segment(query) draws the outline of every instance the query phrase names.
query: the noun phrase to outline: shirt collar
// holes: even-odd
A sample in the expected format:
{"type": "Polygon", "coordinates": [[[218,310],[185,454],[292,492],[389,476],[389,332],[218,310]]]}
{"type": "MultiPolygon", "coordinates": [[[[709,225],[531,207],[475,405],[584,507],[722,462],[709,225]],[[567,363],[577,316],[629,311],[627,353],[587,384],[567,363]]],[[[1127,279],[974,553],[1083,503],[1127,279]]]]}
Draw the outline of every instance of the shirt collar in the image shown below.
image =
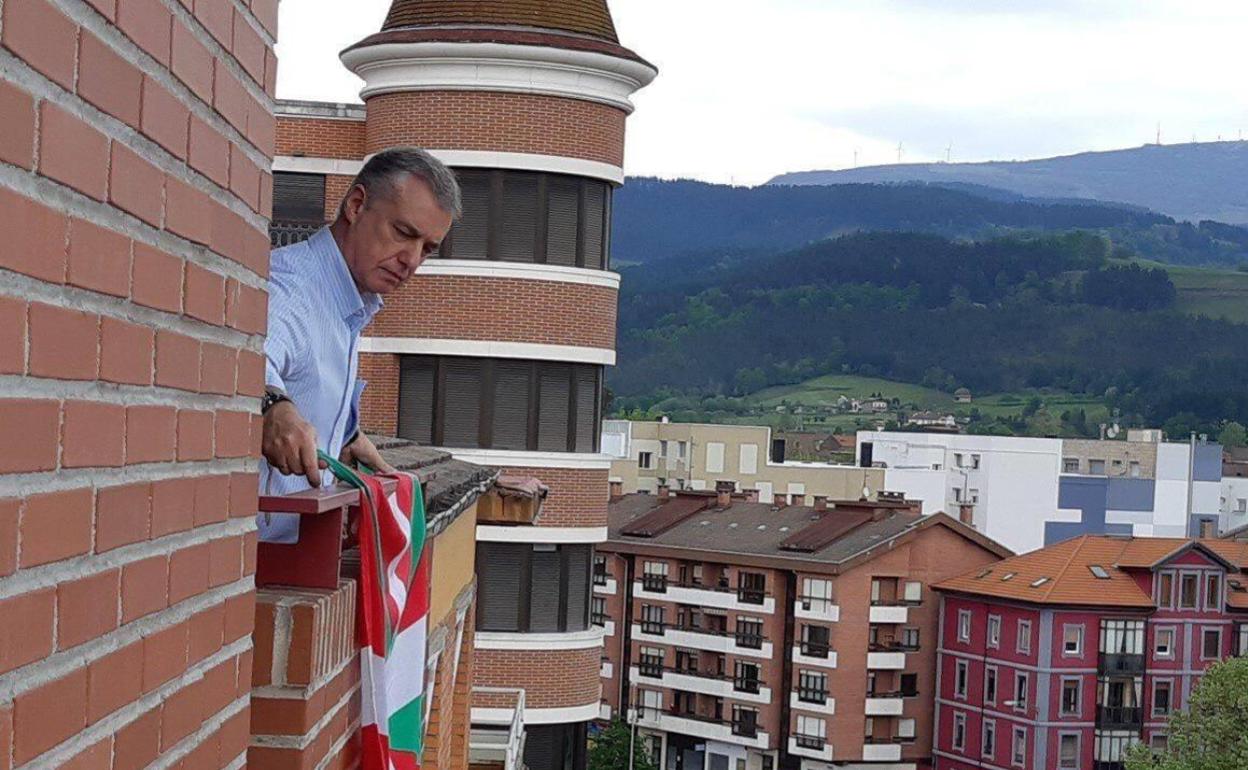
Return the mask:
{"type": "Polygon", "coordinates": [[[309,246],[325,263],[327,279],[325,288],[341,318],[347,322],[362,329],[380,310],[384,304],[380,295],[369,292],[361,293],[354,282],[341,251],[328,226],[325,226],[309,239],[309,246]]]}

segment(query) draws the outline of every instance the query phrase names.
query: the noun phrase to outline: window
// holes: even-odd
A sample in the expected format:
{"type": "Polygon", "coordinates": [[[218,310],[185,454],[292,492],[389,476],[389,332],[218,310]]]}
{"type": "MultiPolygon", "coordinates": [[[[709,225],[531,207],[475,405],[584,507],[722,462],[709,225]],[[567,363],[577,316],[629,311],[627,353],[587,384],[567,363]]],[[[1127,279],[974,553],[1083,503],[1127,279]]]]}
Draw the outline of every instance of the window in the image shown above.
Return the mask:
{"type": "Polygon", "coordinates": [[[755,475],[758,471],[758,444],[742,444],[739,448],[739,473],[745,475],[755,475]]]}
{"type": "Polygon", "coordinates": [[[994,758],[996,747],[996,724],[994,720],[989,719],[985,719],[983,723],[983,731],[981,751],[982,755],[987,758],[994,758]]]}
{"type": "Polygon", "coordinates": [[[478,542],[476,558],[478,587],[477,624],[479,630],[509,632],[554,632],[583,631],[589,628],[591,547],[587,545],[536,545],[519,543],[478,542]]]}
{"type": "Polygon", "coordinates": [[[606,586],[608,581],[609,575],[607,567],[607,556],[596,553],[594,557],[593,574],[593,584],[599,586],[606,586]]]}
{"type": "Polygon", "coordinates": [[[997,695],[998,669],[994,666],[989,666],[985,668],[985,691],[984,698],[986,703],[992,704],[996,703],[997,695]]]}
{"type": "Polygon", "coordinates": [[[915,673],[903,673],[900,677],[900,691],[903,697],[914,697],[918,695],[918,675],[915,673]]]}
{"type": "Polygon", "coordinates": [[[1154,733],[1150,738],[1149,745],[1151,750],[1155,753],[1164,753],[1168,748],[1168,735],[1161,733],[1154,733]]]}
{"type": "Polygon", "coordinates": [[[802,748],[819,750],[823,748],[826,740],[826,722],[821,718],[811,716],[797,715],[797,728],[795,738],[797,745],[802,748]]]}
{"type": "Polygon", "coordinates": [[[799,670],[798,700],[805,702],[820,704],[826,703],[827,693],[827,677],[826,673],[806,670],[799,670]]]}
{"type": "Polygon", "coordinates": [[[958,616],[957,640],[962,643],[969,643],[971,635],[971,623],[972,615],[970,610],[960,610],[958,616]]]}
{"type": "Polygon", "coordinates": [[[962,713],[955,713],[953,718],[954,722],[952,738],[952,746],[954,750],[961,751],[965,750],[966,728],[966,715],[962,713]]]}
{"type": "Polygon", "coordinates": [[[920,646],[920,628],[914,627],[906,627],[902,629],[901,642],[902,647],[908,650],[917,650],[920,646]]]}
{"type": "Polygon", "coordinates": [[[749,708],[734,704],[732,712],[732,731],[734,735],[750,737],[755,737],[757,733],[757,723],[758,711],[752,708],[749,708]]]}
{"type": "Polygon", "coordinates": [[[904,601],[908,603],[915,604],[921,603],[922,595],[922,583],[918,581],[907,581],[904,585],[904,601]]]}
{"type": "Polygon", "coordinates": [[[1141,620],[1101,620],[1101,627],[1100,654],[1120,656],[1127,655],[1143,655],[1144,649],[1145,623],[1141,620]]]}
{"type": "Polygon", "coordinates": [[[1080,472],[1080,462],[1078,458],[1071,458],[1063,458],[1063,473],[1076,474],[1080,472]]]}
{"type": "Polygon", "coordinates": [[[1172,705],[1172,682],[1169,680],[1164,680],[1159,679],[1153,681],[1153,695],[1152,716],[1167,716],[1171,713],[1172,705]]]}
{"type": "Polygon", "coordinates": [[[904,741],[913,741],[916,735],[916,720],[912,718],[899,718],[897,722],[897,737],[904,741]]]}
{"type": "Polygon", "coordinates": [[[757,664],[737,661],[735,665],[734,689],[738,691],[750,693],[759,693],[759,667],[757,664]]]}
{"type": "Polygon", "coordinates": [[[823,612],[830,610],[832,603],[832,583],[828,580],[812,578],[803,578],[802,585],[802,593],[799,598],[801,602],[803,610],[823,612]]]}
{"type": "Polygon", "coordinates": [[[675,670],[681,672],[697,674],[698,669],[698,652],[694,650],[677,649],[675,659],[675,670]]]}
{"type": "Polygon", "coordinates": [[[663,635],[665,631],[665,608],[659,606],[642,604],[642,618],[641,629],[644,634],[663,635]]]}
{"type": "Polygon", "coordinates": [[[1198,576],[1193,574],[1183,574],[1180,578],[1180,590],[1179,605],[1180,609],[1196,609],[1198,604],[1198,576]]]}
{"type": "Polygon", "coordinates": [[[1031,654],[1031,622],[1027,620],[1018,620],[1018,633],[1016,647],[1016,652],[1023,654],[1031,654]]]}
{"type": "Polygon", "coordinates": [[[1125,760],[1127,754],[1131,747],[1139,743],[1140,739],[1138,732],[1131,730],[1097,730],[1094,735],[1093,759],[1096,763],[1115,764],[1121,765],[1125,760]]]}
{"type": "Polygon", "coordinates": [[[1174,574],[1170,572],[1163,572],[1158,574],[1157,583],[1157,606],[1160,608],[1172,608],[1174,605],[1173,588],[1174,584],[1174,574]]]}
{"type": "Polygon", "coordinates": [[[665,562],[658,562],[646,561],[643,566],[643,587],[647,592],[666,593],[669,570],[669,565],[665,562]]]}
{"type": "Polygon", "coordinates": [[[1219,610],[1222,606],[1221,583],[1221,576],[1216,573],[1210,573],[1206,574],[1205,610],[1219,610]]]}
{"type": "Polygon", "coordinates": [[[803,626],[800,647],[801,654],[808,657],[821,658],[827,659],[829,653],[830,645],[830,635],[828,627],[807,624],[803,626]]]}
{"type": "Polygon", "coordinates": [[[1221,641],[1221,629],[1217,628],[1206,628],[1202,630],[1202,645],[1201,660],[1216,660],[1222,658],[1221,641]]]}
{"type": "Polygon", "coordinates": [[[587,722],[552,725],[526,725],[523,759],[523,765],[534,770],[573,770],[586,767],[587,761],[587,722]]]}
{"type": "Polygon", "coordinates": [[[1211,519],[1203,519],[1199,521],[1199,537],[1204,538],[1213,538],[1216,534],[1216,522],[1211,519]]]}
{"type": "Polygon", "coordinates": [[[955,663],[955,684],[954,693],[955,697],[965,699],[967,695],[969,671],[969,666],[967,661],[958,659],[955,663]]]}
{"type": "Polygon", "coordinates": [[[981,466],[981,455],[977,454],[971,454],[971,469],[979,469],[981,466]]]}
{"type": "Polygon", "coordinates": [[[653,456],[652,452],[639,452],[638,461],[638,465],[639,469],[646,470],[654,469],[653,456]]]}
{"type": "Polygon", "coordinates": [[[1089,459],[1089,475],[1106,475],[1106,461],[1103,459],[1089,459]]]}
{"type": "Polygon", "coordinates": [[[1234,654],[1240,657],[1248,656],[1248,623],[1236,625],[1236,642],[1234,654]]]}
{"type": "Polygon", "coordinates": [[[961,468],[964,467],[964,455],[961,453],[954,453],[954,463],[957,468],[961,468]]]}
{"type": "Polygon", "coordinates": [[[994,615],[989,615],[988,620],[987,645],[991,648],[999,648],[1000,644],[1001,629],[1002,621],[1000,616],[994,615]]]}
{"type": "Polygon", "coordinates": [[[1248,513],[1248,498],[1237,498],[1236,502],[1236,506],[1235,513],[1248,513]]]}
{"type": "Polygon", "coordinates": [[[1142,474],[1141,471],[1141,465],[1139,461],[1135,460],[1131,460],[1129,463],[1129,474],[1131,478],[1140,478],[1142,474]]]}
{"type": "Polygon", "coordinates": [[[766,577],[763,573],[742,572],[738,574],[738,599],[741,603],[759,605],[764,604],[765,594],[766,577]]]}
{"type": "Polygon", "coordinates": [[[604,597],[591,597],[591,623],[600,627],[604,626],[607,620],[606,605],[606,601],[604,597]]]}
{"type": "Polygon", "coordinates": [[[1062,770],[1078,770],[1080,766],[1080,734],[1059,734],[1059,748],[1058,767],[1062,770]]]}
{"type": "Polygon", "coordinates": [[[725,445],[721,442],[708,442],[706,445],[706,469],[708,473],[722,473],[724,469],[724,457],[725,445]]]}
{"type": "Polygon", "coordinates": [[[1155,633],[1155,657],[1163,659],[1173,659],[1174,655],[1174,645],[1175,629],[1171,628],[1158,628],[1155,633]]]}
{"type": "Polygon", "coordinates": [[[563,452],[597,452],[599,447],[602,366],[502,359],[407,355],[400,358],[398,436],[424,444],[444,447],[563,452]]]}
{"type": "Polygon", "coordinates": [[[736,624],[736,642],[738,646],[753,649],[761,649],[763,639],[762,635],[763,625],[762,621],[752,618],[738,617],[736,624]]]}
{"type": "Polygon", "coordinates": [[[1100,580],[1106,580],[1110,579],[1110,576],[1103,566],[1094,564],[1089,566],[1089,570],[1094,576],[1096,578],[1100,580]]]}
{"type": "Polygon", "coordinates": [[[663,669],[664,649],[660,647],[641,646],[640,650],[639,665],[639,675],[654,678],[661,678],[663,674],[663,669]]]}
{"type": "Polygon", "coordinates": [[[1027,736],[1026,729],[1021,727],[1015,727],[1013,731],[1012,750],[1011,754],[1012,764],[1021,767],[1025,766],[1026,756],[1026,742],[1027,736]]]}
{"type": "Polygon", "coordinates": [[[663,697],[660,691],[641,689],[640,692],[641,699],[640,708],[640,718],[651,720],[657,720],[661,711],[663,710],[663,697]]]}
{"type": "Polygon", "coordinates": [[[1081,712],[1080,703],[1081,680],[1077,679],[1069,679],[1063,678],[1061,685],[1061,716],[1079,716],[1081,712]]]}
{"type": "Polygon", "coordinates": [[[1063,628],[1063,656],[1079,656],[1082,652],[1084,629],[1084,625],[1065,625],[1063,628]]]}
{"type": "Polygon", "coordinates": [[[1019,671],[1015,678],[1015,699],[1014,708],[1018,711],[1026,711],[1028,700],[1028,687],[1029,681],[1028,674],[1019,671]]]}

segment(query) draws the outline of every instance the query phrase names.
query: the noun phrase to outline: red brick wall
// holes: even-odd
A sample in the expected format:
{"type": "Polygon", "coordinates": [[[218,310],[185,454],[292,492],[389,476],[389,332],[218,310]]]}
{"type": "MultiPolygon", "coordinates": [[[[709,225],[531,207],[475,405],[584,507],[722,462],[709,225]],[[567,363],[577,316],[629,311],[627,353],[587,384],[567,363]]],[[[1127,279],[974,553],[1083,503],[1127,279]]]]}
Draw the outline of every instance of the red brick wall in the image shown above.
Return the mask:
{"type": "Polygon", "coordinates": [[[549,527],[603,527],[607,525],[608,484],[609,470],[562,469],[548,468],[516,468],[507,468],[508,473],[537,477],[551,489],[544,503],[538,525],[549,527]]]}
{"type": "Polygon", "coordinates": [[[618,291],[609,288],[562,282],[509,278],[454,276],[423,276],[418,273],[400,290],[386,299],[386,306],[365,331],[366,336],[482,340],[579,346],[614,349],[618,291]],[[575,312],[553,312],[558,308],[575,309],[575,312]]]}
{"type": "Polygon", "coordinates": [[[394,145],[409,144],[428,148],[528,153],[577,158],[623,166],[625,114],[619,109],[591,102],[544,95],[457,91],[428,91],[379,95],[368,100],[366,152],[373,153],[394,145]]]}
{"type": "Polygon", "coordinates": [[[359,160],[365,156],[365,126],[363,120],[307,118],[282,115],[277,118],[276,139],[276,154],[285,156],[300,155],[311,157],[352,159],[359,160]]]}
{"type": "Polygon", "coordinates": [[[525,688],[525,708],[566,708],[600,703],[600,683],[599,676],[601,648],[588,648],[577,650],[490,650],[476,649],[475,654],[475,686],[482,687],[525,688]]]}
{"type": "Polygon", "coordinates": [[[0,400],[0,434],[12,439],[0,471],[0,768],[36,763],[47,767],[177,765],[220,769],[242,759],[247,745],[254,591],[256,478],[247,461],[257,455],[268,254],[269,165],[274,139],[272,104],[276,2],[182,4],[155,0],[4,0],[0,24],[0,230],[0,373],[11,377],[0,400]]]}
{"type": "Polygon", "coordinates": [[[325,211],[324,216],[327,223],[336,219],[339,207],[349,188],[354,177],[342,175],[327,175],[325,182],[325,192],[324,201],[325,211]]]}
{"type": "Polygon", "coordinates": [[[397,435],[397,423],[399,376],[399,356],[391,354],[360,354],[358,376],[368,382],[361,396],[360,411],[360,423],[365,431],[390,436],[397,435]]]}

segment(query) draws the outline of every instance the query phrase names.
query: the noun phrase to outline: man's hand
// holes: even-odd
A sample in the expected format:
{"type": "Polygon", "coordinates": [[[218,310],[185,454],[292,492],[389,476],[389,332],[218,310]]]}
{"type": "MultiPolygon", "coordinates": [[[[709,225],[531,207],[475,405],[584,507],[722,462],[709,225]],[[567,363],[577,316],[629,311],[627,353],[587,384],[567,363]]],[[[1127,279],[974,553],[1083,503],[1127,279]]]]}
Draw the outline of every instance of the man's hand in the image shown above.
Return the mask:
{"type": "Polygon", "coordinates": [[[273,406],[265,413],[262,440],[262,453],[271,466],[285,475],[304,475],[313,489],[321,485],[321,469],[327,466],[317,457],[317,438],[315,428],[301,417],[293,402],[283,401],[273,406]]]}
{"type": "Polygon", "coordinates": [[[343,463],[353,467],[357,464],[362,464],[379,473],[393,473],[397,470],[386,462],[371,440],[361,431],[353,442],[343,448],[340,459],[343,463]]]}

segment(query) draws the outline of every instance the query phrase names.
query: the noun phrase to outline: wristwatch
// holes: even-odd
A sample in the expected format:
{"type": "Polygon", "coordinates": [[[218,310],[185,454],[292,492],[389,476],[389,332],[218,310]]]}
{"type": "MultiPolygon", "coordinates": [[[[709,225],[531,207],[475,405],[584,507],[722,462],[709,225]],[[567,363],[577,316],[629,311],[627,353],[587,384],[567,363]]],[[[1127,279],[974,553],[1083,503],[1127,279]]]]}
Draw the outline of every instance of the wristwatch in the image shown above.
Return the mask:
{"type": "Polygon", "coordinates": [[[280,389],[273,387],[266,387],[265,391],[261,404],[261,414],[264,415],[274,406],[280,403],[293,401],[280,389]]]}

